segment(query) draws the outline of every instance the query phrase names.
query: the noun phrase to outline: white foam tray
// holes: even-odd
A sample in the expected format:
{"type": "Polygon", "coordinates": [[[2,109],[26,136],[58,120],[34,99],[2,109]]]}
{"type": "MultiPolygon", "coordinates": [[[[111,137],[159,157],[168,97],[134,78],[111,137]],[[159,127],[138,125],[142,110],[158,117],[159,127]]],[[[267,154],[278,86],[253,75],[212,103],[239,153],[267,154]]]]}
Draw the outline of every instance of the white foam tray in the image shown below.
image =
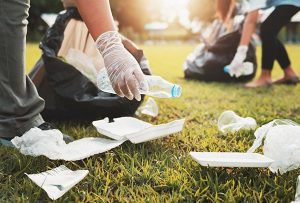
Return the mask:
{"type": "Polygon", "coordinates": [[[94,121],[93,124],[96,128],[98,132],[106,136],[116,140],[123,140],[127,139],[136,144],[153,140],[168,136],[168,135],[176,133],[182,130],[184,125],[185,119],[178,120],[165,124],[157,125],[153,125],[149,123],[140,120],[132,117],[124,117],[120,118],[114,119],[114,122],[109,123],[109,121],[107,118],[99,121],[94,121]]]}
{"type": "Polygon", "coordinates": [[[194,160],[198,162],[199,164],[203,166],[216,167],[242,167],[261,168],[265,168],[270,166],[274,161],[271,159],[263,155],[255,153],[244,153],[224,152],[191,152],[190,154],[194,160]]]}

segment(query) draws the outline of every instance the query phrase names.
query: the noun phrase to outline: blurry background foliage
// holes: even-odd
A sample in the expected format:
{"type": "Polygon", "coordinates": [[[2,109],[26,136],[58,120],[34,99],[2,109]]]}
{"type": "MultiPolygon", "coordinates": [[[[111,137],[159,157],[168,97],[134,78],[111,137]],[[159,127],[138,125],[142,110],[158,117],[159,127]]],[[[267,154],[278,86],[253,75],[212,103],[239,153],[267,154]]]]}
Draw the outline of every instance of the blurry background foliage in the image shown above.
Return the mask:
{"type": "MultiPolygon", "coordinates": [[[[160,5],[161,0],[128,0],[124,1],[120,0],[110,0],[112,10],[114,17],[119,23],[119,27],[122,32],[126,35],[130,35],[131,38],[139,40],[140,39],[142,40],[148,37],[144,27],[145,24],[155,21],[163,21],[162,19],[164,14],[164,10],[159,10],[157,5],[160,5]]],[[[31,41],[39,41],[42,36],[47,28],[46,24],[43,21],[40,17],[42,13],[57,13],[63,10],[62,4],[60,0],[31,0],[31,4],[29,21],[28,34],[28,39],[31,41]]],[[[205,21],[212,21],[214,14],[214,0],[191,0],[187,6],[190,11],[190,15],[191,19],[205,21]]],[[[176,18],[172,24],[177,27],[178,23],[176,18]]]]}
{"type": "MultiPolygon", "coordinates": [[[[191,23],[195,23],[202,26],[207,24],[215,18],[215,0],[125,0],[110,0],[112,10],[114,17],[119,23],[120,31],[126,36],[135,41],[140,42],[147,40],[174,41],[185,41],[194,40],[199,41],[198,33],[194,34],[192,32],[192,27],[191,23]],[[168,28],[164,30],[145,30],[145,25],[153,22],[166,23],[168,24],[168,28]]],[[[64,9],[61,0],[31,0],[31,4],[28,31],[28,41],[39,41],[42,37],[47,29],[47,24],[39,17],[44,13],[58,13],[64,9]]],[[[280,39],[284,40],[285,33],[286,33],[284,28],[280,35],[280,39]]],[[[243,0],[237,0],[237,2],[241,2],[243,0]]],[[[300,30],[300,26],[298,26],[298,31],[300,30]]]]}

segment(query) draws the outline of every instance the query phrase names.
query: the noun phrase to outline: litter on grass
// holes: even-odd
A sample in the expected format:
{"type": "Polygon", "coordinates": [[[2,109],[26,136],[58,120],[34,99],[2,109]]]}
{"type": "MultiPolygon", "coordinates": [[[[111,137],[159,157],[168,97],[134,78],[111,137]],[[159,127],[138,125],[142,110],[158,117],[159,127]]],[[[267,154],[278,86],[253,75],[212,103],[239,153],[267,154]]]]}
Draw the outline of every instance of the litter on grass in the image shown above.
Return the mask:
{"type": "Polygon", "coordinates": [[[153,140],[168,136],[168,135],[176,133],[182,131],[184,125],[185,119],[177,120],[166,124],[156,125],[151,124],[132,117],[124,117],[120,118],[116,118],[113,122],[109,122],[108,118],[101,120],[92,122],[94,126],[95,126],[99,133],[116,140],[129,140],[133,143],[136,144],[153,140]]]}
{"type": "Polygon", "coordinates": [[[295,201],[291,202],[294,203],[300,203],[300,175],[297,180],[297,185],[295,197],[295,201]]]}
{"type": "Polygon", "coordinates": [[[12,142],[17,149],[19,149],[22,154],[36,157],[39,156],[45,156],[52,160],[58,160],[75,161],[84,159],[94,155],[102,153],[110,150],[120,145],[125,141],[118,141],[100,138],[85,138],[78,140],[72,142],[67,145],[63,139],[63,134],[58,130],[50,130],[44,131],[37,128],[33,128],[30,130],[21,137],[17,137],[12,140],[12,142]]]}
{"type": "Polygon", "coordinates": [[[142,115],[140,114],[148,115],[153,117],[157,117],[159,112],[159,109],[157,104],[153,98],[150,98],[145,102],[137,109],[136,114],[138,116],[142,115]]]}
{"type": "Polygon", "coordinates": [[[222,113],[218,120],[218,127],[220,131],[226,134],[227,133],[234,133],[240,130],[252,130],[256,129],[257,125],[257,124],[254,118],[248,117],[245,118],[241,117],[234,112],[232,111],[226,111],[222,113]]]}
{"type": "Polygon", "coordinates": [[[129,140],[133,143],[136,144],[153,140],[168,136],[168,135],[182,131],[185,119],[178,120],[165,124],[155,125],[130,117],[116,118],[113,122],[109,123],[109,119],[105,119],[98,121],[94,121],[93,124],[100,133],[115,140],[100,138],[92,138],[94,137],[85,138],[71,142],[67,144],[63,139],[63,134],[58,130],[50,130],[44,131],[38,128],[33,128],[26,133],[21,137],[15,137],[12,141],[12,143],[22,154],[36,157],[39,156],[45,156],[52,160],[56,160],[75,161],[87,158],[97,154],[103,153],[117,147],[127,140],[129,140]]]}
{"type": "Polygon", "coordinates": [[[300,125],[290,120],[281,119],[277,119],[267,124],[256,130],[254,134],[256,138],[253,145],[248,152],[252,153],[259,147],[264,143],[263,149],[264,155],[274,160],[274,162],[269,166],[270,170],[274,173],[280,172],[281,174],[298,168],[300,167],[300,125]]]}
{"type": "Polygon", "coordinates": [[[194,160],[198,162],[200,165],[210,167],[250,167],[263,168],[268,167],[272,164],[273,160],[267,157],[260,154],[254,153],[244,153],[222,152],[191,152],[190,154],[194,160]]]}
{"type": "Polygon", "coordinates": [[[69,169],[66,166],[62,165],[52,170],[51,170],[37,174],[26,174],[32,181],[44,190],[45,190],[48,195],[52,200],[56,200],[62,196],[73,187],[83,179],[90,172],[87,170],[81,170],[73,171],[69,169]]]}
{"type": "MultiPolygon", "coordinates": [[[[294,122],[286,119],[277,119],[257,129],[254,134],[256,138],[252,146],[248,151],[249,156],[244,153],[227,153],[223,154],[213,152],[201,153],[191,153],[192,157],[203,166],[236,167],[268,167],[274,173],[278,172],[282,174],[300,167],[300,124],[294,122]],[[255,150],[260,147],[264,143],[263,149],[264,155],[265,165],[260,166],[260,164],[253,159],[254,155],[259,161],[259,155],[261,159],[263,155],[254,154],[255,150]],[[255,162],[251,163],[250,164],[251,160],[255,162]],[[229,159],[225,158],[229,156],[229,159]]],[[[234,132],[243,129],[255,129],[257,124],[255,120],[249,117],[245,118],[242,118],[232,111],[225,111],[220,117],[218,121],[218,127],[223,133],[234,132]]]]}

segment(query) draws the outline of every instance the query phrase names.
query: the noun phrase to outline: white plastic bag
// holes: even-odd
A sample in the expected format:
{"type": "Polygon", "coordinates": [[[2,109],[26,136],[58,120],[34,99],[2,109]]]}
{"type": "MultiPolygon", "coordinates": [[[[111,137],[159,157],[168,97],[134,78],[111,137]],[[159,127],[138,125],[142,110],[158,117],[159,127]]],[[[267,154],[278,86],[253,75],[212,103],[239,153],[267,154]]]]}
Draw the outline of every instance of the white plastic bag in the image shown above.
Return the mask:
{"type": "Polygon", "coordinates": [[[44,131],[38,128],[33,128],[30,130],[21,137],[16,137],[11,141],[17,149],[19,149],[22,154],[36,157],[39,156],[45,156],[52,160],[58,160],[75,161],[84,159],[94,155],[102,153],[110,150],[122,144],[124,140],[117,141],[101,138],[85,138],[78,140],[72,142],[68,144],[64,142],[62,133],[58,130],[50,130],[44,131]]]}
{"type": "Polygon", "coordinates": [[[257,125],[256,120],[250,117],[245,118],[238,116],[235,112],[231,111],[226,111],[222,113],[218,120],[218,127],[220,131],[226,134],[227,133],[234,133],[240,130],[252,130],[256,129],[257,125]]]}
{"type": "Polygon", "coordinates": [[[61,166],[56,168],[42,173],[36,174],[26,174],[33,182],[46,191],[48,195],[52,200],[56,200],[62,196],[73,187],[78,183],[87,175],[89,171],[87,170],[83,170],[73,171],[67,168],[67,167],[63,165],[61,166]]]}
{"type": "Polygon", "coordinates": [[[290,120],[278,119],[267,124],[256,130],[255,135],[256,139],[252,147],[247,151],[252,154],[258,147],[262,145],[264,140],[264,145],[263,149],[264,151],[264,155],[274,160],[274,161],[269,168],[274,173],[278,172],[283,173],[296,169],[300,167],[300,125],[290,120]]]}
{"type": "Polygon", "coordinates": [[[137,109],[136,114],[136,115],[140,116],[141,114],[148,115],[153,117],[157,117],[159,112],[159,110],[157,104],[153,98],[150,98],[145,102],[137,109]]]}

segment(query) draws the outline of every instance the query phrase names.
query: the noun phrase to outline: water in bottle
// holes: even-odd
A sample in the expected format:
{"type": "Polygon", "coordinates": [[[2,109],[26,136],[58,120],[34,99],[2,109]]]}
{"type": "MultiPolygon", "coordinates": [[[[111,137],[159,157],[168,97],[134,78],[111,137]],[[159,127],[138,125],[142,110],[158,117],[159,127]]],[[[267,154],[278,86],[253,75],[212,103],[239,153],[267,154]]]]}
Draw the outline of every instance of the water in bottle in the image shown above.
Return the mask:
{"type": "MultiPolygon", "coordinates": [[[[173,84],[163,79],[162,77],[158,76],[151,76],[145,75],[146,83],[147,81],[149,89],[148,91],[144,91],[140,89],[140,93],[154,97],[163,98],[176,98],[180,97],[182,92],[182,88],[179,85],[173,84]]],[[[111,94],[116,94],[112,86],[106,71],[105,69],[102,69],[99,73],[97,81],[97,85],[100,90],[104,92],[113,93],[111,94]]]]}

